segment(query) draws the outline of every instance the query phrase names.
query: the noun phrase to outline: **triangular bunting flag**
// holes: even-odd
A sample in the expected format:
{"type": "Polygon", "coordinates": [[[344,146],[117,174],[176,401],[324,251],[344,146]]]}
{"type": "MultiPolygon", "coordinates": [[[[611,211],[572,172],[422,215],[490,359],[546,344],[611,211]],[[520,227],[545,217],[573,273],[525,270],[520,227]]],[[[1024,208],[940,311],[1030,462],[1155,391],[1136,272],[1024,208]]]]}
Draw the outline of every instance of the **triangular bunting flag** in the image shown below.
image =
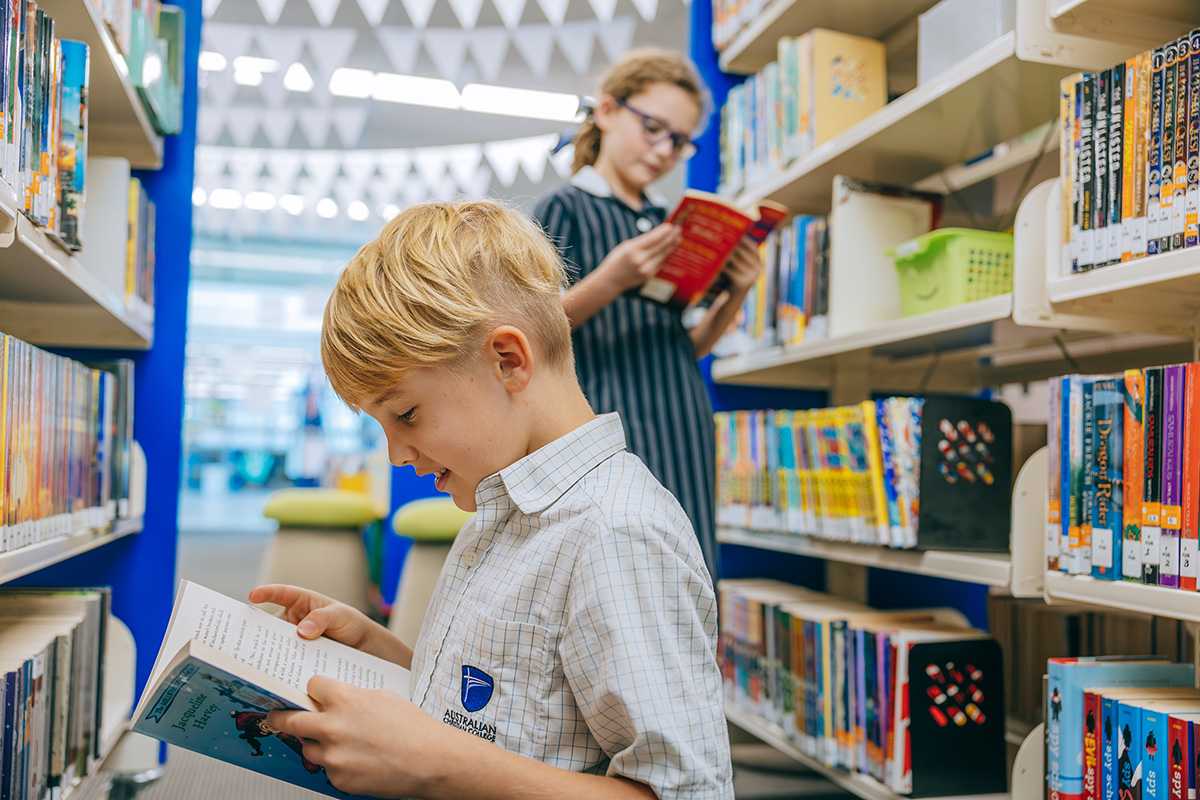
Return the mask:
{"type": "Polygon", "coordinates": [[[341,167],[346,176],[348,185],[352,187],[356,195],[360,197],[366,195],[371,188],[372,180],[376,170],[376,155],[370,151],[359,151],[345,154],[342,159],[341,167]]]}
{"type": "Polygon", "coordinates": [[[425,50],[434,63],[441,77],[452,82],[457,82],[465,57],[468,34],[461,29],[426,29],[423,34],[425,50]]]}
{"type": "Polygon", "coordinates": [[[419,33],[411,29],[394,26],[386,26],[378,29],[377,34],[377,39],[384,50],[396,72],[402,74],[411,74],[414,69],[418,53],[419,41],[419,33]]]}
{"type": "Polygon", "coordinates": [[[310,29],[306,30],[310,54],[314,59],[317,70],[326,84],[333,71],[345,64],[355,45],[358,33],[352,29],[310,29]]]}
{"type": "Polygon", "coordinates": [[[248,55],[250,50],[250,42],[256,26],[209,22],[204,24],[202,28],[202,49],[219,53],[229,61],[239,56],[248,55]]]}
{"type": "Polygon", "coordinates": [[[281,108],[286,102],[289,93],[284,84],[284,74],[282,70],[272,73],[263,74],[263,79],[257,88],[263,99],[266,106],[275,109],[281,108]]]}
{"type": "Polygon", "coordinates": [[[565,179],[572,175],[571,171],[573,160],[573,146],[567,146],[551,157],[551,163],[559,176],[565,179]]]}
{"type": "Polygon", "coordinates": [[[481,10],[482,4],[482,0],[449,0],[451,9],[463,28],[470,29],[474,28],[478,20],[481,10]]]}
{"type": "Polygon", "coordinates": [[[643,19],[647,21],[652,21],[655,19],[657,10],[657,0],[631,0],[643,19]]]}
{"type": "Polygon", "coordinates": [[[482,148],[480,144],[467,144],[447,147],[446,152],[450,173],[459,188],[470,184],[479,167],[482,156],[482,148]]]}
{"type": "Polygon", "coordinates": [[[365,18],[372,27],[380,25],[387,9],[389,0],[358,0],[358,4],[365,18]]]}
{"type": "Polygon", "coordinates": [[[258,130],[258,114],[256,109],[237,109],[230,112],[228,129],[234,142],[239,148],[247,148],[251,145],[258,130]]]}
{"type": "Polygon", "coordinates": [[[310,147],[317,148],[327,147],[331,123],[331,115],[323,111],[317,112],[309,111],[298,115],[297,120],[304,133],[310,147]]]}
{"type": "Polygon", "coordinates": [[[493,4],[505,26],[510,29],[518,27],[524,11],[526,0],[493,0],[493,4]]]}
{"type": "Polygon", "coordinates": [[[553,25],[557,26],[563,24],[570,0],[537,0],[539,6],[545,15],[547,20],[553,25]]]}
{"type": "Polygon", "coordinates": [[[600,25],[594,22],[577,21],[565,23],[555,30],[555,37],[564,56],[578,75],[586,74],[590,65],[593,47],[595,32],[600,25]]]}
{"type": "Polygon", "coordinates": [[[273,25],[277,23],[286,4],[287,0],[257,0],[258,5],[267,23],[273,25]]]}
{"type": "Polygon", "coordinates": [[[338,107],[332,115],[333,124],[338,133],[343,148],[356,148],[361,138],[367,118],[367,109],[361,106],[357,107],[338,107]]]}
{"type": "Polygon", "coordinates": [[[484,79],[490,82],[497,81],[507,53],[509,34],[506,29],[500,27],[479,28],[469,34],[468,42],[471,54],[484,79]]]}
{"type": "Polygon", "coordinates": [[[510,187],[515,180],[519,165],[516,155],[511,149],[512,142],[492,142],[483,144],[483,152],[492,171],[503,187],[510,187]]]}
{"type": "Polygon", "coordinates": [[[223,0],[203,0],[202,9],[202,13],[205,18],[210,18],[215,14],[223,0]]]}
{"type": "Polygon", "coordinates": [[[203,144],[216,144],[225,126],[226,116],[225,109],[206,104],[199,109],[197,116],[197,132],[199,141],[203,144]]]}
{"type": "Polygon", "coordinates": [[[632,47],[636,24],[632,17],[624,16],[613,19],[610,23],[598,27],[597,35],[608,60],[614,62],[618,60],[632,47]]]}
{"type": "Polygon", "coordinates": [[[305,152],[303,164],[305,172],[309,175],[308,189],[319,194],[327,193],[339,167],[338,153],[330,151],[305,152]]]}
{"type": "Polygon", "coordinates": [[[389,196],[397,194],[410,179],[411,159],[407,151],[388,151],[387,155],[381,158],[377,166],[382,176],[381,181],[380,192],[389,196]]]}
{"type": "Polygon", "coordinates": [[[237,148],[229,151],[227,162],[233,186],[241,191],[246,191],[248,186],[251,190],[257,185],[261,171],[265,163],[261,151],[245,148],[237,148]]]}
{"type": "Polygon", "coordinates": [[[258,26],[254,32],[254,37],[263,55],[279,63],[278,75],[282,76],[293,62],[299,62],[309,28],[284,26],[258,26]]]}
{"type": "Polygon", "coordinates": [[[276,148],[287,148],[296,120],[296,112],[291,110],[277,109],[261,111],[260,125],[272,146],[276,148]]]}
{"type": "Polygon", "coordinates": [[[205,104],[221,108],[229,107],[238,91],[238,84],[233,80],[233,70],[226,70],[221,72],[204,73],[205,91],[207,96],[205,104]]]}
{"type": "Polygon", "coordinates": [[[526,25],[521,27],[517,35],[513,37],[512,42],[536,77],[545,77],[548,72],[554,44],[553,29],[550,25],[526,25]]]}
{"type": "Polygon", "coordinates": [[[404,205],[410,205],[422,202],[428,198],[428,192],[424,183],[420,180],[415,178],[407,181],[403,187],[402,195],[404,200],[404,205]]]}
{"type": "Polygon", "coordinates": [[[589,3],[598,20],[602,22],[608,22],[612,20],[616,9],[617,0],[589,0],[589,3]]]}
{"type": "Polygon", "coordinates": [[[419,28],[423,28],[427,25],[435,4],[435,0],[402,0],[403,5],[408,16],[413,26],[419,28]]]}
{"type": "Polygon", "coordinates": [[[223,159],[219,154],[220,148],[209,145],[201,145],[196,148],[195,169],[196,181],[206,188],[219,176],[224,164],[223,159]]]}
{"type": "Polygon", "coordinates": [[[421,179],[427,187],[432,187],[441,181],[446,171],[446,156],[442,148],[422,148],[413,151],[413,159],[421,179]]]}
{"type": "Polygon", "coordinates": [[[332,24],[334,18],[340,5],[340,0],[308,0],[313,12],[321,26],[326,27],[332,24]]]}
{"type": "Polygon", "coordinates": [[[516,153],[522,169],[532,183],[540,183],[544,177],[547,158],[558,137],[555,133],[523,140],[525,144],[516,153]]]}
{"type": "Polygon", "coordinates": [[[304,163],[301,151],[285,150],[276,150],[267,154],[267,165],[273,179],[284,188],[284,193],[290,193],[295,187],[296,180],[304,163]]]}
{"type": "Polygon", "coordinates": [[[488,197],[492,174],[486,167],[480,166],[466,182],[459,182],[459,188],[464,199],[475,200],[480,200],[488,197]]]}

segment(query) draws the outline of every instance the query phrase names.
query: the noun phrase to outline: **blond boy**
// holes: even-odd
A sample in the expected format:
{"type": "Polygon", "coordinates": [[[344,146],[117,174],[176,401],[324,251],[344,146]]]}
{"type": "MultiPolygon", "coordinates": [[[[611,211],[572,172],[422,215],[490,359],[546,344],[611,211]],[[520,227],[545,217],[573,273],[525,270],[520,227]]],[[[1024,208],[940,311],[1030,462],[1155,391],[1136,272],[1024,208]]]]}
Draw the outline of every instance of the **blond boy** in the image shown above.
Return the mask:
{"type": "Polygon", "coordinates": [[[618,415],[596,417],[577,384],[560,291],[564,281],[562,262],[540,231],[522,216],[490,202],[419,205],[400,214],[346,267],[327,305],[322,333],[322,357],[332,385],[342,399],[376,419],[386,432],[391,461],[437,477],[437,486],[475,516],[456,538],[413,650],[348,606],[296,587],[260,586],[250,600],[282,604],[302,637],[328,636],[412,669],[412,699],[363,690],[317,677],[308,686],[321,711],[274,713],[269,724],[307,740],[304,756],[325,767],[332,784],[344,791],[381,797],[512,798],[732,798],[731,773],[715,648],[716,609],[712,586],[688,520],[677,502],[626,449],[618,415]]]}

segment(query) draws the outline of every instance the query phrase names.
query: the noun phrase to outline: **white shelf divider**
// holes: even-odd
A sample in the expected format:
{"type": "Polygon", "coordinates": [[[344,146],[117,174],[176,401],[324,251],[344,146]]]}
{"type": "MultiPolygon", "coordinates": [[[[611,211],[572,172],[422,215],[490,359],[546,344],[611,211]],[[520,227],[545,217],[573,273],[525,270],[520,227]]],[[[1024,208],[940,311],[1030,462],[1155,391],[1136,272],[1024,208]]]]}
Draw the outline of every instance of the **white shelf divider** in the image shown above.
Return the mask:
{"type": "Polygon", "coordinates": [[[1192,623],[1200,623],[1200,593],[1186,591],[1120,580],[1114,581],[1099,580],[1088,576],[1070,575],[1057,571],[1046,571],[1044,579],[1046,601],[1052,603],[1077,603],[1113,611],[1136,613],[1169,618],[1192,623]]]}
{"type": "Polygon", "coordinates": [[[6,553],[0,554],[0,585],[105,545],[118,539],[140,532],[143,522],[141,517],[116,521],[111,531],[85,530],[70,536],[61,537],[6,553]]]}

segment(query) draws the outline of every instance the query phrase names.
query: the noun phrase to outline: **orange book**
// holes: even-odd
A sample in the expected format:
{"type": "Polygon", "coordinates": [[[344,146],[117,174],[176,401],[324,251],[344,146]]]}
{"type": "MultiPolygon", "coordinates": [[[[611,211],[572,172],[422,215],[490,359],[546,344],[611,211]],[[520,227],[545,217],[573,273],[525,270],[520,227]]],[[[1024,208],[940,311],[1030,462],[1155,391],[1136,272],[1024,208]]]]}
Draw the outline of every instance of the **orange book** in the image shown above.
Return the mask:
{"type": "Polygon", "coordinates": [[[1126,580],[1142,582],[1142,568],[1141,528],[1143,505],[1143,480],[1144,436],[1143,423],[1144,375],[1141,369],[1130,369],[1125,372],[1125,402],[1123,431],[1124,441],[1123,466],[1123,519],[1124,537],[1121,548],[1122,556],[1121,576],[1126,580]]]}
{"type": "Polygon", "coordinates": [[[1200,363],[1191,363],[1186,366],[1185,385],[1182,485],[1182,513],[1180,577],[1179,589],[1196,592],[1198,575],[1198,524],[1200,517],[1200,423],[1200,363]]]}
{"type": "Polygon", "coordinates": [[[666,257],[656,274],[643,285],[640,295],[663,304],[684,308],[701,298],[714,283],[740,240],[747,235],[760,245],[767,236],[789,213],[784,206],[765,200],[753,211],[742,210],[716,195],[689,189],[666,221],[681,227],[682,239],[677,248],[666,257]]]}

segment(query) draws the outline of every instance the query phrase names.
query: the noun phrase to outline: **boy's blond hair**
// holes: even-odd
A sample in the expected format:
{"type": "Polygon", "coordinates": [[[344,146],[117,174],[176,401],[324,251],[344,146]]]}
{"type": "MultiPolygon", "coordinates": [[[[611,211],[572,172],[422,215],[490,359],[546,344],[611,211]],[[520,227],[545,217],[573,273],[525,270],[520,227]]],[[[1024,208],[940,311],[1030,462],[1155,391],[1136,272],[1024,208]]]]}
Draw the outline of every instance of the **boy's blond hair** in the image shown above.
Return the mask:
{"type": "Polygon", "coordinates": [[[560,256],[539,228],[523,215],[490,201],[471,202],[419,204],[406,209],[387,224],[377,238],[362,247],[341,274],[325,309],[321,337],[321,357],[334,391],[355,409],[386,394],[408,369],[440,365],[458,366],[479,349],[488,331],[508,323],[526,332],[537,355],[549,366],[573,366],[569,325],[559,297],[566,278],[560,256]]]}

